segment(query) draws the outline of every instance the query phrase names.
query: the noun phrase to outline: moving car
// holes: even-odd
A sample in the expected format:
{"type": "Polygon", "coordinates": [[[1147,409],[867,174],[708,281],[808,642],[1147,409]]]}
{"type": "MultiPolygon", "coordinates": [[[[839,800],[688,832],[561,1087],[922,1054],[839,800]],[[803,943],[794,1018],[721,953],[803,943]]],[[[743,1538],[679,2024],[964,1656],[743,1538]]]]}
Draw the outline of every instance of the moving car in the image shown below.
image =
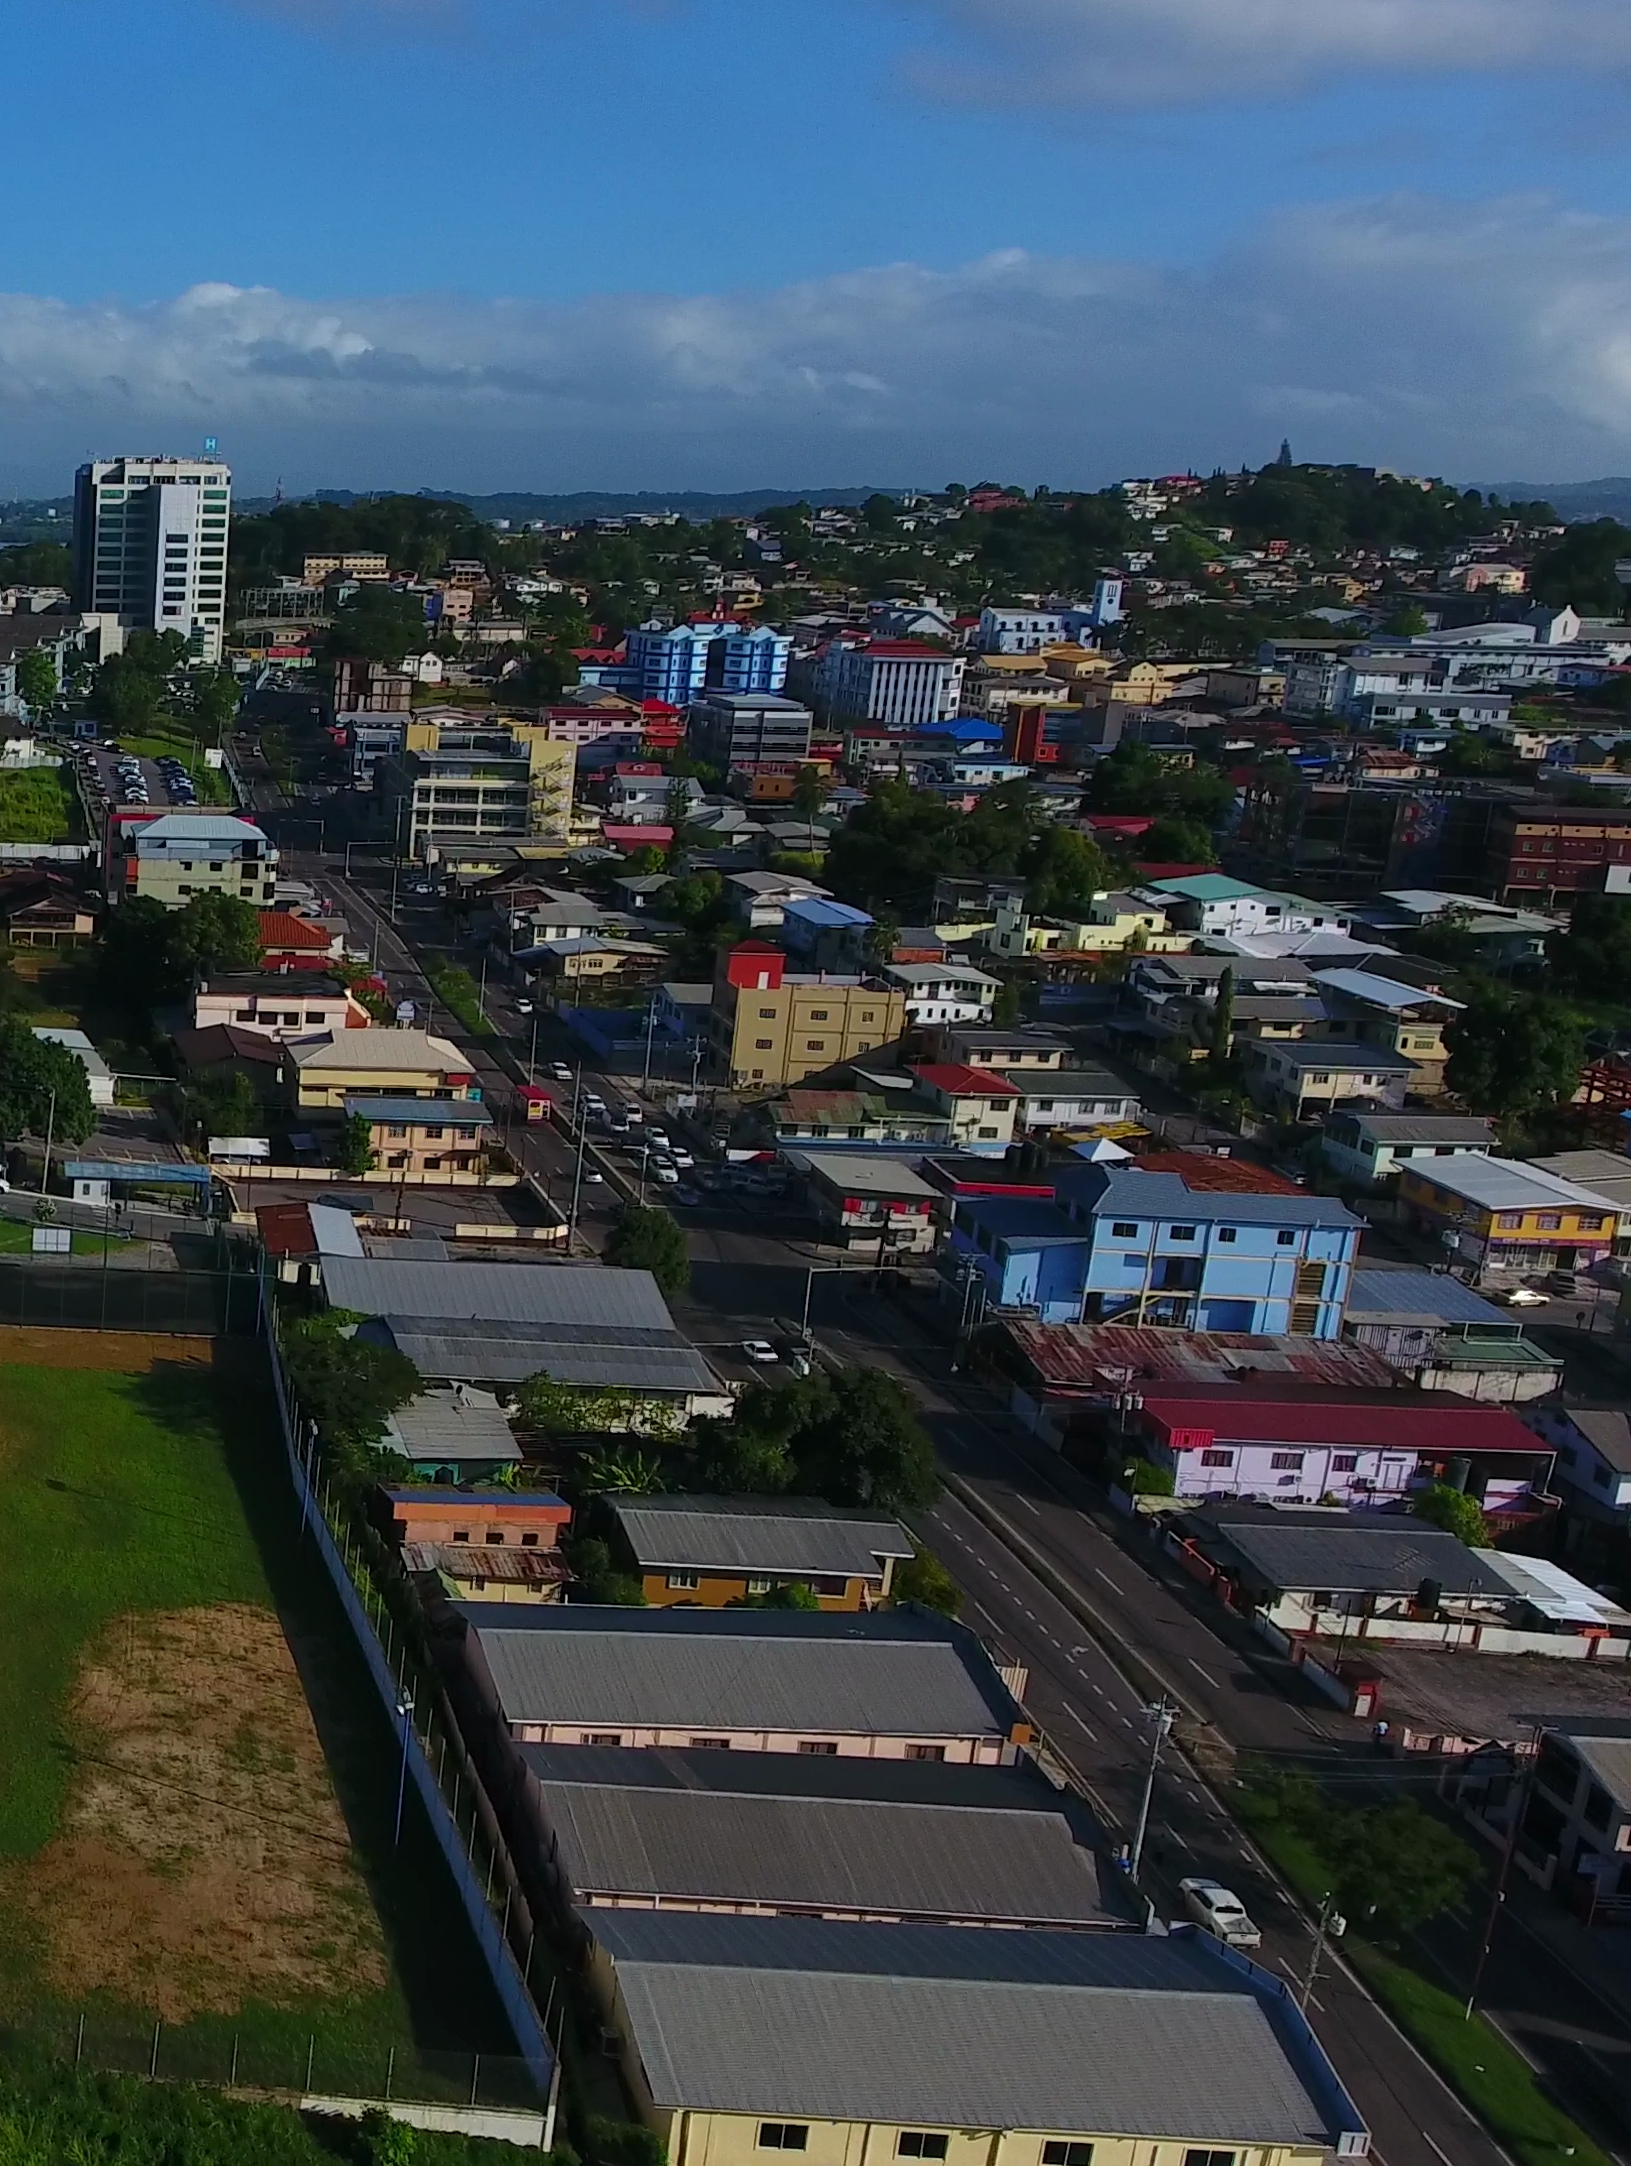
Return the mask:
{"type": "Polygon", "coordinates": [[[780,1358],[773,1347],[767,1341],[750,1339],[741,1343],[741,1351],[747,1359],[757,1364],[776,1364],[780,1358]]]}
{"type": "Polygon", "coordinates": [[[572,1070],[566,1063],[559,1061],[552,1061],[549,1065],[551,1075],[558,1081],[568,1082],[572,1080],[572,1070]]]}
{"type": "Polygon", "coordinates": [[[530,998],[518,997],[513,1004],[516,1014],[531,1016],[534,1011],[534,1004],[530,998]]]}
{"type": "Polygon", "coordinates": [[[1206,1877],[1193,1877],[1180,1880],[1179,1889],[1190,1915],[1206,1930],[1231,1947],[1251,1949],[1261,1946],[1261,1934],[1238,1897],[1223,1884],[1206,1877]]]}
{"type": "Polygon", "coordinates": [[[1547,1296],[1528,1287],[1520,1286],[1504,1293],[1498,1297],[1506,1306],[1525,1307],[1546,1305],[1547,1296]]]}

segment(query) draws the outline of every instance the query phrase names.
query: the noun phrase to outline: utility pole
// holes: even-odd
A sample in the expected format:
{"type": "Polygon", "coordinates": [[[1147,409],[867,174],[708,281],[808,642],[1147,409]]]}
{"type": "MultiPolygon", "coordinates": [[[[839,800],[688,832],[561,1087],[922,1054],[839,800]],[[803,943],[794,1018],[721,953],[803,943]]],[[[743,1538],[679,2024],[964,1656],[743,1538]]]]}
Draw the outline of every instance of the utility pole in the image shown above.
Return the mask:
{"type": "Polygon", "coordinates": [[[1541,1732],[1538,1726],[1532,1733],[1529,1760],[1520,1780],[1514,1770],[1517,1789],[1511,1820],[1489,1909],[1477,1952],[1463,2018],[1471,2021],[1497,1923],[1505,1900],[1507,1883],[1526,1811],[1538,1755],[1541,1732]]]}
{"type": "Polygon", "coordinates": [[[574,1119],[578,1128],[578,1142],[568,1226],[567,1254],[570,1255],[572,1241],[575,1236],[577,1225],[586,1146],[586,1129],[581,1102],[582,1066],[579,1062],[574,1100],[574,1119]]]}
{"type": "Polygon", "coordinates": [[[488,962],[488,956],[486,950],[483,953],[478,991],[478,1013],[485,1019],[485,989],[487,980],[488,962]]]}
{"type": "Polygon", "coordinates": [[[535,1004],[532,1020],[528,1064],[528,1085],[536,1085],[536,1053],[539,1018],[535,1004]]]}
{"type": "Polygon", "coordinates": [[[1346,1921],[1334,1908],[1334,1898],[1328,1890],[1321,1902],[1318,1914],[1315,1939],[1308,1970],[1300,1992],[1299,2005],[1306,2013],[1317,1978],[1320,1963],[1328,1940],[1341,1938],[1346,1930],[1346,1921]]]}
{"type": "Polygon", "coordinates": [[[1154,1724],[1149,1765],[1146,1774],[1136,1828],[1128,1866],[1130,1877],[1136,1882],[1141,1864],[1162,1745],[1172,1729],[1177,1711],[1164,1695],[1143,1710],[1154,1724]]]}
{"type": "Polygon", "coordinates": [[[48,1120],[45,1142],[45,1149],[39,1193],[42,1197],[47,1194],[48,1188],[54,1130],[54,1122],[56,1091],[53,1087],[49,1093],[48,1120]]]}
{"type": "Polygon", "coordinates": [[[649,1084],[651,1074],[656,1006],[654,995],[648,1007],[643,1074],[643,1087],[649,1084]]]}

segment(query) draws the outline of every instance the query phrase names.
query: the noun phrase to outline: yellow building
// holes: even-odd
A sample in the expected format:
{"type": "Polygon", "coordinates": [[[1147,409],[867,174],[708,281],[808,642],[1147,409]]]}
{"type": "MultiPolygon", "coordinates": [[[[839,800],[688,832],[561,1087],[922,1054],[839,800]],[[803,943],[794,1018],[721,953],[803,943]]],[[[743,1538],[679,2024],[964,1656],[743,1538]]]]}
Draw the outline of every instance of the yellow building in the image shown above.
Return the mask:
{"type": "Polygon", "coordinates": [[[764,942],[746,941],[723,956],[715,983],[708,1029],[711,1062],[733,1085],[774,1089],[797,1083],[812,1074],[860,1056],[901,1037],[907,1025],[906,992],[866,976],[788,973],[786,954],[764,942]]]}
{"type": "Polygon", "coordinates": [[[1419,1231],[1437,1235],[1447,1250],[1476,1265],[1479,1275],[1557,1270],[1578,1271],[1613,1252],[1618,1216],[1613,1201],[1533,1164],[1459,1151],[1443,1158],[1400,1162],[1397,1195],[1408,1219],[1419,1231]]]}
{"type": "Polygon", "coordinates": [[[1085,919],[1032,916],[1018,902],[1000,902],[985,943],[992,952],[1011,959],[1050,954],[1119,952],[1133,945],[1145,952],[1187,952],[1195,945],[1193,933],[1170,931],[1165,912],[1123,892],[1107,891],[1094,897],[1089,914],[1085,919]]]}
{"type": "Polygon", "coordinates": [[[809,1587],[821,1609],[848,1613],[872,1608],[888,1597],[894,1566],[915,1554],[911,1539],[899,1522],[860,1511],[844,1512],[818,1500],[778,1497],[772,1500],[694,1495],[657,1495],[610,1500],[623,1556],[641,1583],[648,1606],[722,1608],[794,1583],[809,1587]]]}
{"type": "Polygon", "coordinates": [[[348,1098],[465,1099],[471,1096],[474,1079],[467,1056],[447,1040],[421,1030],[376,1028],[328,1034],[287,1046],[296,1106],[302,1109],[345,1111],[348,1098]]]}
{"type": "Polygon", "coordinates": [[[380,759],[375,770],[375,789],[400,854],[423,861],[439,859],[445,849],[482,841],[552,837],[569,840],[572,825],[577,746],[550,736],[545,725],[502,715],[482,719],[453,709],[413,716],[405,723],[401,750],[380,759]]]}
{"type": "Polygon", "coordinates": [[[1136,1933],[985,1928],[601,1908],[579,1912],[595,1937],[589,1973],[632,2094],[673,2166],[766,2166],[767,2154],[794,2153],[808,2166],[1222,2166],[1317,2166],[1326,2155],[1365,2156],[1370,2136],[1308,2025],[1287,2020],[1285,1988],[1191,1927],[1154,1940],[1136,1933]]]}

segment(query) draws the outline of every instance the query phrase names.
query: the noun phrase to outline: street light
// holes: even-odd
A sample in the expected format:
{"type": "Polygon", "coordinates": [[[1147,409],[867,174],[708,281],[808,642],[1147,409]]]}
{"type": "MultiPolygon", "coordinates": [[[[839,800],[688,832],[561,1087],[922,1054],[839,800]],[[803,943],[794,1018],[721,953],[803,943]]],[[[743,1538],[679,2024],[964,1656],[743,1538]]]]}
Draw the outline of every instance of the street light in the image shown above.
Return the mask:
{"type": "Polygon", "coordinates": [[[1163,1694],[1157,1701],[1146,1706],[1143,1712],[1154,1724],[1149,1765],[1146,1774],[1136,1828],[1128,1866],[1130,1876],[1136,1882],[1140,1868],[1162,1745],[1172,1730],[1177,1710],[1163,1694]]]}
{"type": "Polygon", "coordinates": [[[411,1720],[415,1706],[410,1692],[403,1690],[396,1704],[396,1711],[402,1723],[402,1747],[393,1839],[393,1847],[399,1846],[404,1812],[411,1720]]]}

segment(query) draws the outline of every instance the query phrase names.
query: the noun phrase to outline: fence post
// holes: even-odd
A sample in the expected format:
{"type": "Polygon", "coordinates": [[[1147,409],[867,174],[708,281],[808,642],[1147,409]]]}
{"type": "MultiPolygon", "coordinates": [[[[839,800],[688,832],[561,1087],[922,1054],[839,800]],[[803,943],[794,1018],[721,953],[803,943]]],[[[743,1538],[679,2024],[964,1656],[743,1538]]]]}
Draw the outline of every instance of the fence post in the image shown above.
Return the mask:
{"type": "Polygon", "coordinates": [[[74,2057],[74,2066],[79,2066],[82,2059],[85,2027],[85,2016],[82,2010],[78,2016],[74,2057]]]}
{"type": "Polygon", "coordinates": [[[391,2098],[394,2072],[395,2049],[393,2045],[388,2052],[388,2057],[384,2088],[384,2097],[388,2102],[391,2098]]]}
{"type": "Polygon", "coordinates": [[[473,2055],[472,2080],[469,2104],[473,2108],[477,2103],[479,2086],[480,2056],[479,2052],[473,2055]]]}
{"type": "Polygon", "coordinates": [[[304,2088],[307,2095],[311,2094],[315,2052],[315,2034],[309,2034],[308,2049],[308,2055],[304,2088]]]}
{"type": "Polygon", "coordinates": [[[161,2020],[155,2020],[150,2058],[149,2078],[156,2081],[159,2055],[160,2040],[162,2024],[161,2020]]]}
{"type": "Polygon", "coordinates": [[[236,2088],[238,2067],[240,2038],[236,2031],[233,2036],[232,2049],[229,2078],[229,2088],[236,2088]]]}

